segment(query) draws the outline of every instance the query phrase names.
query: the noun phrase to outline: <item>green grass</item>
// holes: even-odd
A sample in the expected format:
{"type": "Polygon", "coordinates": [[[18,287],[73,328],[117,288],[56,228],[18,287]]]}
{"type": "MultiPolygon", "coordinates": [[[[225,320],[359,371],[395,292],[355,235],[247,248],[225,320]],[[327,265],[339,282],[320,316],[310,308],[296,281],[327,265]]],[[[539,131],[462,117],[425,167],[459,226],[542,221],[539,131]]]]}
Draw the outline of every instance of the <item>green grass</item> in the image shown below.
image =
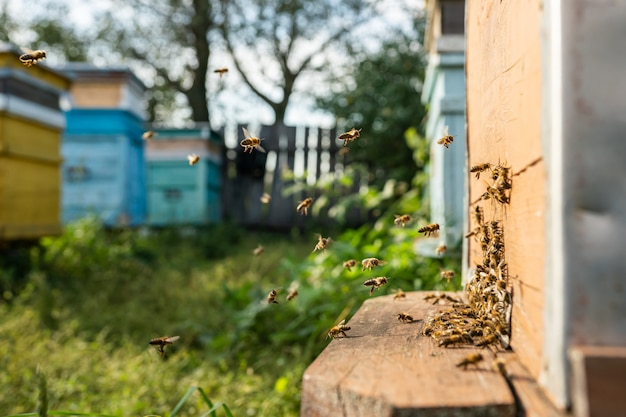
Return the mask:
{"type": "Polygon", "coordinates": [[[3,347],[0,364],[0,409],[4,415],[51,415],[170,416],[241,416],[299,416],[302,372],[328,342],[324,340],[327,329],[343,316],[353,314],[369,294],[361,282],[367,278],[361,271],[345,272],[340,265],[344,259],[380,255],[391,262],[376,273],[393,277],[391,285],[375,294],[385,294],[394,289],[449,288],[438,280],[438,270],[448,261],[419,259],[412,251],[413,232],[396,230],[387,234],[379,227],[367,227],[338,235],[325,254],[311,253],[316,240],[314,232],[299,236],[251,233],[229,226],[209,228],[189,237],[168,229],[145,236],[136,231],[106,232],[95,219],[86,219],[66,229],[62,237],[42,240],[41,247],[31,250],[29,267],[25,273],[6,262],[0,269],[5,278],[0,284],[5,301],[0,301],[0,337],[3,347]],[[167,349],[164,361],[148,342],[153,337],[179,335],[181,339],[167,349]],[[298,281],[300,295],[293,302],[285,302],[286,290],[293,281],[298,281]],[[279,304],[268,305],[264,301],[271,288],[279,288],[279,304]],[[250,252],[259,244],[265,245],[265,253],[255,258],[250,252]],[[42,377],[47,390],[42,395],[42,377]]]}

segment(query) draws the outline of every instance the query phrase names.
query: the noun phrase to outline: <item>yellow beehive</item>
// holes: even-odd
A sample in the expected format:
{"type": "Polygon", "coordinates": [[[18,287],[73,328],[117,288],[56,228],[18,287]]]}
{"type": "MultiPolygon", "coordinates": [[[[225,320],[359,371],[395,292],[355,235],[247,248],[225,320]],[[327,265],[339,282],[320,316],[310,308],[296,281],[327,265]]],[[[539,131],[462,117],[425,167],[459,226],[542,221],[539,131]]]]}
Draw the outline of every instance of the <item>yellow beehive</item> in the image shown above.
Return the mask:
{"type": "Polygon", "coordinates": [[[61,160],[60,151],[61,133],[65,126],[65,117],[60,107],[60,99],[70,88],[70,79],[40,64],[26,68],[19,60],[20,50],[10,45],[0,45],[0,147],[0,240],[31,239],[60,232],[60,172],[61,160]]]}

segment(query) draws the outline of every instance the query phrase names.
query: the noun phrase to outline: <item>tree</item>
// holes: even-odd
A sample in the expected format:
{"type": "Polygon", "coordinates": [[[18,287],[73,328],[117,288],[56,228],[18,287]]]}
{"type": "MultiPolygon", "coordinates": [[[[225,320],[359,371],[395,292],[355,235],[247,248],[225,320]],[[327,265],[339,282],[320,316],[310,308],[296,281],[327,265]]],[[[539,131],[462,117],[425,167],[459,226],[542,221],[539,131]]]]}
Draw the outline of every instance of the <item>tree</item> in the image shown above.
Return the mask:
{"type": "Polygon", "coordinates": [[[421,101],[421,92],[425,69],[425,57],[420,42],[423,25],[419,20],[413,34],[399,34],[395,40],[387,40],[379,51],[373,54],[362,54],[352,73],[345,77],[337,88],[329,94],[320,96],[317,101],[319,106],[335,115],[339,125],[349,129],[354,127],[362,129],[360,138],[349,145],[349,155],[351,163],[364,163],[370,167],[373,183],[382,184],[388,178],[410,182],[418,168],[405,139],[405,132],[412,127],[420,129],[425,113],[425,108],[421,101]]]}
{"type": "MultiPolygon", "coordinates": [[[[297,88],[296,84],[306,72],[313,73],[318,72],[333,64],[329,52],[334,52],[336,57],[340,52],[350,51],[352,40],[350,36],[360,24],[372,17],[374,11],[365,0],[320,0],[316,1],[302,0],[222,0],[222,11],[223,19],[220,28],[223,39],[236,69],[252,92],[273,109],[276,123],[283,123],[290,99],[297,88]]],[[[345,58],[350,53],[344,53],[345,58]]]]}

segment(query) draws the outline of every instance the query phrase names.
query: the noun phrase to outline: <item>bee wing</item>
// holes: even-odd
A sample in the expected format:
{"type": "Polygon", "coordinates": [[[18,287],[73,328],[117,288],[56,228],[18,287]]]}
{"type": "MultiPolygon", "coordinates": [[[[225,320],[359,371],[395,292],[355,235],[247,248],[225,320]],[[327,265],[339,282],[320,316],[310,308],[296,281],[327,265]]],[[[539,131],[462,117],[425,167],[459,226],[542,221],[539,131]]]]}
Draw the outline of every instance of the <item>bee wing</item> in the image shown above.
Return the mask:
{"type": "Polygon", "coordinates": [[[446,126],[448,125],[444,126],[443,131],[443,135],[446,136],[448,135],[448,126],[446,126]]]}
{"type": "Polygon", "coordinates": [[[34,52],[34,51],[26,47],[22,47],[20,48],[24,53],[31,54],[34,52]]]}
{"type": "Polygon", "coordinates": [[[166,342],[172,343],[180,339],[180,336],[171,336],[173,337],[168,337],[166,340],[166,342]]]}
{"type": "Polygon", "coordinates": [[[336,325],[338,325],[338,326],[346,324],[345,323],[345,319],[344,319],[336,325]]]}
{"type": "Polygon", "coordinates": [[[250,138],[252,137],[245,127],[242,127],[242,128],[245,138],[250,138]]]}
{"type": "Polygon", "coordinates": [[[257,150],[261,151],[261,152],[265,153],[267,152],[260,144],[258,145],[257,146],[257,150]]]}

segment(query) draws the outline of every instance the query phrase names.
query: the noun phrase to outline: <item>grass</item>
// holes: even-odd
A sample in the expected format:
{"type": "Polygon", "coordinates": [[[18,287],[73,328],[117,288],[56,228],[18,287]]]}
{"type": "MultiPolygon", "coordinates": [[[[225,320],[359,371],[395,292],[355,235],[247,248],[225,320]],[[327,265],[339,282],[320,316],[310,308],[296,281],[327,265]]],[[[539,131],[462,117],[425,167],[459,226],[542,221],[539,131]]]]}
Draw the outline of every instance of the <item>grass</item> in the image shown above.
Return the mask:
{"type": "Polygon", "coordinates": [[[443,261],[418,259],[397,231],[392,232],[388,246],[381,242],[378,229],[350,231],[339,236],[325,254],[312,253],[316,235],[292,236],[245,232],[235,227],[219,226],[188,235],[169,230],[147,234],[136,231],[106,232],[96,220],[89,218],[67,228],[62,237],[43,240],[39,248],[30,250],[28,268],[14,268],[10,262],[0,266],[3,299],[0,303],[0,340],[4,340],[0,363],[0,409],[2,413],[31,415],[190,416],[239,416],[298,416],[302,372],[328,342],[324,340],[327,329],[343,316],[352,314],[368,296],[361,271],[345,272],[339,262],[352,257],[360,259],[378,251],[393,262],[380,270],[381,276],[393,271],[396,281],[377,296],[399,287],[405,290],[424,288],[448,288],[436,278],[443,261]],[[153,337],[179,335],[181,339],[167,349],[164,360],[148,342],[153,337]],[[294,280],[300,282],[299,296],[293,302],[285,302],[286,290],[294,280]],[[268,305],[264,300],[271,288],[279,288],[279,304],[268,305]],[[256,258],[250,252],[260,243],[266,250],[256,258]]]}

